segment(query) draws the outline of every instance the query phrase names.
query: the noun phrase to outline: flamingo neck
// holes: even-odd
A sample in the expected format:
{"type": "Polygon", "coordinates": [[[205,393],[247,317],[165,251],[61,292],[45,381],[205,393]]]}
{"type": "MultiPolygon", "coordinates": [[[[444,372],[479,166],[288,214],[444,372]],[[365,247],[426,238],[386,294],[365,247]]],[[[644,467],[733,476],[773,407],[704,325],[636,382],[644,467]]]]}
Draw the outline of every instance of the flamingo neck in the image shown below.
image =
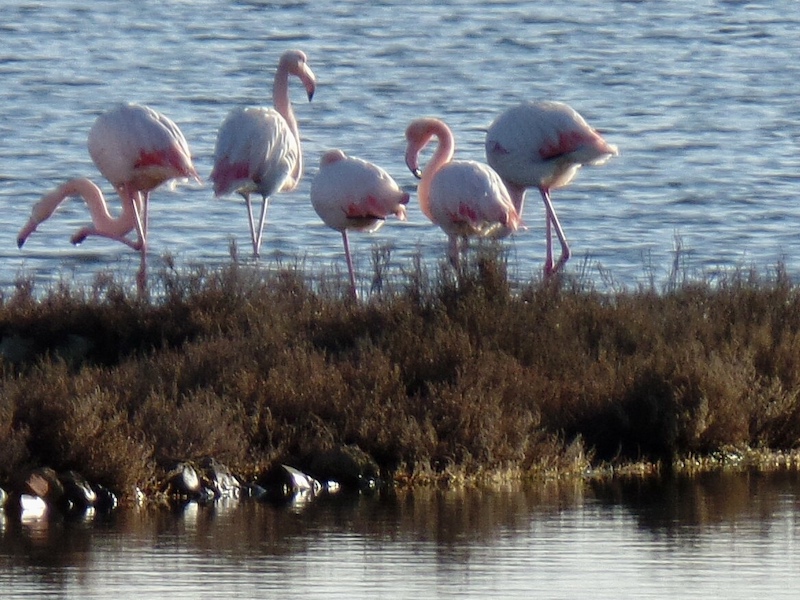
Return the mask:
{"type": "Polygon", "coordinates": [[[523,206],[527,188],[507,181],[504,181],[508,192],[516,211],[518,215],[521,215],[523,210],[523,206]]]}
{"type": "Polygon", "coordinates": [[[454,155],[454,140],[452,134],[448,128],[437,125],[431,128],[429,135],[428,140],[432,137],[437,137],[437,146],[431,158],[422,171],[422,175],[418,189],[418,195],[420,206],[422,211],[429,219],[431,218],[430,205],[430,190],[432,182],[435,176],[440,169],[451,161],[454,155]]]}
{"type": "Polygon", "coordinates": [[[51,200],[55,202],[56,206],[67,197],[74,196],[80,196],[86,202],[94,228],[98,233],[115,236],[122,236],[132,230],[135,225],[135,208],[133,200],[122,196],[122,211],[118,217],[113,217],[110,213],[104,196],[99,187],[85,177],[68,181],[45,197],[52,196],[51,200]]]}
{"type": "Polygon", "coordinates": [[[288,88],[288,80],[289,74],[288,65],[281,61],[275,74],[273,85],[273,105],[275,109],[285,120],[296,142],[297,148],[297,160],[291,175],[294,182],[298,182],[303,171],[303,163],[299,132],[298,126],[289,97],[288,88]]]}

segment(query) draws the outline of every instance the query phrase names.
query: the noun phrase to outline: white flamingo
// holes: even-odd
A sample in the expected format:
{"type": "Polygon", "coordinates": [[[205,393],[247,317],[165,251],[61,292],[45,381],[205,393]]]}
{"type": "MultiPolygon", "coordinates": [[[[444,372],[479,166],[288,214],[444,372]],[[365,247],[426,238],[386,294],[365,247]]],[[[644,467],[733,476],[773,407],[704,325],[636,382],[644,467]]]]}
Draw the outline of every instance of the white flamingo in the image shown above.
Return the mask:
{"type": "Polygon", "coordinates": [[[293,75],[299,78],[305,87],[310,102],[315,90],[315,77],[307,62],[307,56],[300,50],[288,50],[281,57],[274,77],[273,94],[274,108],[255,107],[235,108],[226,117],[219,130],[214,153],[214,165],[210,177],[214,184],[214,193],[218,197],[236,192],[243,196],[247,208],[254,256],[259,257],[263,231],[269,199],[274,194],[281,191],[291,191],[298,185],[303,173],[303,162],[298,126],[288,94],[288,76],[293,75]],[[258,226],[255,225],[250,197],[252,193],[260,194],[263,200],[258,226]]]}

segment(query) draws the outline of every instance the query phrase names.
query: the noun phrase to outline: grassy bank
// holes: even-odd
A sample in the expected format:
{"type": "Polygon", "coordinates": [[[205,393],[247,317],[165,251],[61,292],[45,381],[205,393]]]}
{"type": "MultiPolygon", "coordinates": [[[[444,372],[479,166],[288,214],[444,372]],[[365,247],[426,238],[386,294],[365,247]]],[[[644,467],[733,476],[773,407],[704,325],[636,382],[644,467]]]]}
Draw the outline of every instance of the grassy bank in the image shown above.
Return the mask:
{"type": "Polygon", "coordinates": [[[60,471],[72,468],[126,496],[136,487],[155,489],[165,470],[178,460],[212,456],[247,477],[278,461],[304,462],[324,451],[345,446],[357,447],[375,460],[385,477],[400,480],[520,473],[569,472],[652,463],[698,466],[720,457],[781,456],[795,467],[800,441],[800,291],[780,268],[765,276],[739,272],[715,281],[603,294],[570,279],[510,286],[502,258],[483,256],[457,277],[445,269],[431,274],[416,264],[358,304],[349,300],[344,285],[313,283],[299,270],[266,273],[233,262],[219,271],[161,272],[149,299],[141,299],[106,276],[84,290],[65,285],[42,293],[23,280],[0,304],[2,375],[0,382],[0,484],[31,467],[46,465],[60,471]]]}

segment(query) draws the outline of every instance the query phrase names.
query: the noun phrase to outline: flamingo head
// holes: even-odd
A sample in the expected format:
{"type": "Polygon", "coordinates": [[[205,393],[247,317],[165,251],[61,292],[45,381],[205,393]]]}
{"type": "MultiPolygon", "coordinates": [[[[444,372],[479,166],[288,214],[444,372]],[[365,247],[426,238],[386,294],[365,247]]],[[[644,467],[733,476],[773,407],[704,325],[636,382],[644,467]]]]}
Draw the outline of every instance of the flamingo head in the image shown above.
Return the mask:
{"type": "Polygon", "coordinates": [[[421,118],[413,121],[407,128],[405,134],[407,142],[407,146],[405,158],[407,166],[417,179],[421,179],[422,173],[419,163],[419,155],[433,137],[438,134],[441,123],[438,119],[430,118],[421,118]]]}
{"type": "Polygon", "coordinates": [[[293,75],[299,78],[305,87],[309,101],[311,101],[315,92],[316,78],[312,70],[308,65],[308,60],[306,54],[299,50],[288,50],[281,56],[281,62],[285,67],[289,74],[293,75]]]}

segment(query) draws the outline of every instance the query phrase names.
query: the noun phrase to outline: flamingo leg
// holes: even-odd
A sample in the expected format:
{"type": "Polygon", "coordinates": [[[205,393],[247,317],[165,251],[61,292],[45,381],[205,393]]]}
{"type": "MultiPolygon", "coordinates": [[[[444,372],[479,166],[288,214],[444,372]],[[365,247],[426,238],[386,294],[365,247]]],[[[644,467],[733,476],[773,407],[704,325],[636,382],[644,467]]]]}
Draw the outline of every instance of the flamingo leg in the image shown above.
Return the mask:
{"type": "Polygon", "coordinates": [[[146,221],[148,194],[143,195],[139,192],[130,193],[126,190],[127,201],[133,204],[133,211],[135,218],[135,227],[137,232],[139,249],[143,254],[146,250],[146,221]]]}
{"type": "Polygon", "coordinates": [[[258,234],[256,240],[256,256],[260,255],[260,247],[263,234],[263,230],[265,223],[265,219],[267,211],[269,201],[269,197],[265,196],[263,200],[259,223],[258,234]]]}
{"type": "Polygon", "coordinates": [[[138,294],[142,297],[146,296],[147,291],[147,257],[144,248],[142,248],[140,256],[140,265],[136,278],[138,294]]]}
{"type": "Polygon", "coordinates": [[[252,243],[253,249],[253,254],[256,259],[259,255],[259,248],[257,244],[257,240],[250,196],[248,192],[243,194],[248,212],[249,223],[252,243]]]}
{"type": "Polygon", "coordinates": [[[548,189],[541,189],[540,191],[545,206],[547,222],[547,255],[545,267],[545,274],[548,275],[555,273],[569,260],[571,253],[570,249],[557,216],[552,205],[548,189]],[[551,241],[552,243],[551,224],[555,231],[561,246],[561,254],[557,263],[553,264],[551,241]]]}
{"type": "Polygon", "coordinates": [[[147,239],[149,196],[149,192],[135,192],[132,196],[134,203],[134,213],[136,217],[136,228],[139,239],[140,251],[140,267],[137,276],[137,289],[141,297],[146,296],[147,288],[147,239]]]}
{"type": "Polygon", "coordinates": [[[551,222],[548,216],[546,214],[546,257],[544,269],[545,276],[550,276],[553,272],[552,240],[552,231],[551,222]]]}
{"type": "Polygon", "coordinates": [[[357,291],[354,270],[349,244],[349,241],[346,229],[342,229],[342,233],[346,262],[348,267],[351,289],[351,293],[354,299],[357,299],[357,291]]]}
{"type": "Polygon", "coordinates": [[[148,235],[149,219],[149,191],[141,192],[143,214],[142,219],[142,231],[146,245],[146,240],[148,235]]]}
{"type": "Polygon", "coordinates": [[[459,239],[457,235],[450,235],[448,241],[448,256],[451,264],[457,271],[460,267],[460,258],[459,239]]]}

